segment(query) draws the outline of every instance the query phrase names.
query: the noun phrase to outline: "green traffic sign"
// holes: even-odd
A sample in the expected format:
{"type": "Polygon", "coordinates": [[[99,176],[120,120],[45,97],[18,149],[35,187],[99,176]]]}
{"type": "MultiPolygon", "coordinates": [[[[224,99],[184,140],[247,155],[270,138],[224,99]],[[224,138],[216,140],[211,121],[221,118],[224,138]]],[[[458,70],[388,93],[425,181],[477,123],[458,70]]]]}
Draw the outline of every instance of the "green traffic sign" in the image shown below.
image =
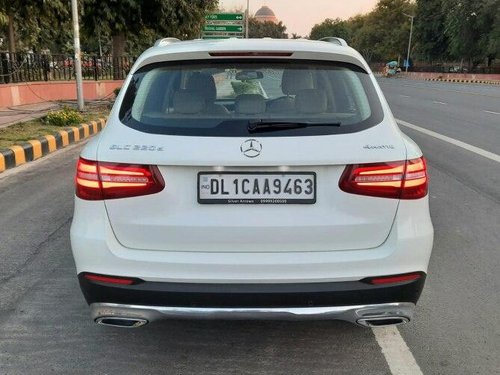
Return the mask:
{"type": "Polygon", "coordinates": [[[227,21],[241,21],[244,19],[244,15],[240,13],[216,13],[212,14],[207,14],[205,17],[206,20],[213,21],[220,21],[218,20],[227,21]]]}
{"type": "Polygon", "coordinates": [[[235,36],[227,35],[223,36],[207,35],[203,35],[202,38],[205,39],[214,40],[223,39],[236,38],[241,39],[242,37],[241,35],[235,36]]]}
{"type": "Polygon", "coordinates": [[[203,27],[203,31],[208,32],[243,32],[243,28],[242,26],[234,25],[206,25],[203,27]]]}

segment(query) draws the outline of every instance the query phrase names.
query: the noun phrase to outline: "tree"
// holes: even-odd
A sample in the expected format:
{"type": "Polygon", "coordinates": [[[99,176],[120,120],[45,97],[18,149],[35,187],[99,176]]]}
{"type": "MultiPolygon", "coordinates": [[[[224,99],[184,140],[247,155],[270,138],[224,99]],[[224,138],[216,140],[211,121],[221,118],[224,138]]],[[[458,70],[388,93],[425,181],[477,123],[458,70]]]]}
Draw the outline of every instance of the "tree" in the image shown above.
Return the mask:
{"type": "Polygon", "coordinates": [[[437,60],[443,59],[447,56],[448,44],[448,38],[445,32],[446,9],[443,6],[443,0],[417,0],[416,6],[415,29],[415,40],[417,48],[427,61],[431,62],[437,60]]]}
{"type": "MultiPolygon", "coordinates": [[[[218,0],[199,0],[195,1],[185,0],[152,0],[146,1],[142,0],[84,0],[83,13],[82,17],[84,26],[89,33],[99,29],[104,33],[111,34],[113,54],[116,58],[124,54],[127,38],[133,38],[148,29],[153,37],[171,36],[183,39],[198,37],[204,20],[204,15],[209,11],[215,9],[218,0]]],[[[151,40],[146,42],[150,44],[151,40]]]]}
{"type": "MultiPolygon", "coordinates": [[[[500,3],[496,10],[495,20],[491,31],[488,37],[488,44],[487,48],[490,59],[495,57],[498,58],[500,57],[500,3]]],[[[487,63],[491,64],[491,60],[487,63]]]]}
{"type": "Polygon", "coordinates": [[[374,24],[372,20],[372,13],[365,15],[360,15],[353,17],[348,20],[348,25],[351,36],[349,43],[352,47],[358,50],[368,62],[371,62],[374,58],[378,60],[382,58],[377,55],[376,48],[379,38],[373,29],[374,28],[374,24]]]}
{"type": "Polygon", "coordinates": [[[332,36],[339,37],[348,40],[350,39],[350,34],[349,30],[348,23],[338,18],[334,19],[326,18],[322,23],[314,25],[311,30],[309,38],[314,40],[318,40],[325,37],[332,36]]]}
{"type": "Polygon", "coordinates": [[[272,22],[261,22],[257,20],[253,17],[249,17],[249,38],[260,38],[267,37],[274,38],[283,39],[288,37],[286,33],[286,28],[281,21],[276,24],[272,22]]]}
{"type": "Polygon", "coordinates": [[[453,57],[467,60],[470,69],[472,63],[471,59],[477,52],[477,45],[476,40],[478,39],[477,26],[477,3],[474,1],[466,0],[457,2],[446,0],[444,4],[447,10],[448,14],[446,18],[446,27],[445,31],[450,40],[449,51],[453,57]]]}
{"type": "Polygon", "coordinates": [[[16,9],[19,9],[19,1],[0,0],[0,13],[2,14],[2,18],[7,25],[8,43],[8,48],[10,55],[16,51],[15,34],[14,17],[16,9]]]}
{"type": "Polygon", "coordinates": [[[365,32],[365,46],[373,45],[374,53],[381,59],[396,59],[401,55],[405,55],[407,48],[410,29],[410,23],[408,19],[404,14],[415,14],[415,5],[408,0],[380,0],[377,5],[374,11],[370,13],[365,23],[363,28],[365,32]]]}
{"type": "Polygon", "coordinates": [[[30,49],[45,48],[43,45],[57,40],[59,36],[64,35],[68,27],[62,27],[63,23],[68,23],[69,11],[67,2],[63,0],[53,0],[49,1],[39,0],[0,0],[0,14],[3,14],[3,19],[7,21],[8,26],[9,52],[16,52],[17,48],[18,42],[22,40],[22,45],[30,49]]]}
{"type": "Polygon", "coordinates": [[[314,26],[311,32],[311,38],[319,38],[328,34],[343,37],[356,49],[359,50],[368,61],[372,59],[383,60],[396,59],[402,55],[406,55],[408,40],[410,29],[410,23],[404,13],[410,14],[414,14],[415,10],[415,4],[409,0],[380,0],[374,10],[368,14],[353,17],[346,21],[338,19],[334,20],[326,20],[322,23],[314,26]]]}
{"type": "Polygon", "coordinates": [[[500,0],[415,0],[379,0],[374,10],[368,14],[355,16],[346,21],[326,19],[323,23],[314,26],[311,32],[311,38],[317,39],[329,34],[344,35],[350,44],[362,53],[366,60],[393,60],[406,55],[411,22],[405,14],[415,15],[414,32],[411,55],[418,55],[430,62],[454,58],[467,60],[470,65],[487,60],[488,66],[500,53],[500,0]]]}
{"type": "Polygon", "coordinates": [[[499,4],[498,0],[484,0],[480,1],[472,0],[461,0],[457,3],[456,0],[444,0],[444,5],[447,10],[447,14],[445,24],[445,32],[449,39],[449,52],[453,57],[466,60],[468,64],[469,70],[475,65],[483,60],[487,55],[489,40],[489,35],[492,30],[499,4]]]}
{"type": "Polygon", "coordinates": [[[487,65],[490,66],[493,60],[500,57],[500,0],[486,0],[486,3],[479,15],[481,28],[483,31],[480,41],[487,59],[487,65]]]}
{"type": "Polygon", "coordinates": [[[68,1],[60,0],[53,0],[49,1],[39,0],[22,1],[23,7],[16,12],[16,22],[19,38],[23,43],[23,45],[31,50],[36,51],[47,49],[60,52],[59,47],[64,45],[72,41],[71,9],[68,1]],[[38,16],[33,17],[34,13],[38,16]]]}

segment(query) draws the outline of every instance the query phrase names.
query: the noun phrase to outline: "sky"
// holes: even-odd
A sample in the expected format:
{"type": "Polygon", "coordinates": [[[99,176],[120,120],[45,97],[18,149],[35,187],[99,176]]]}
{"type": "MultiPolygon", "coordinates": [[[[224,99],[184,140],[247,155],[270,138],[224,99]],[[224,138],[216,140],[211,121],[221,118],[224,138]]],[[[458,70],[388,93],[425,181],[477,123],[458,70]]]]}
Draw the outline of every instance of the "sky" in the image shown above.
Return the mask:
{"type": "MultiPolygon", "coordinates": [[[[355,15],[370,12],[375,6],[378,0],[274,0],[250,0],[250,14],[254,14],[261,6],[266,5],[273,10],[277,18],[282,21],[287,28],[288,35],[295,33],[301,36],[305,36],[309,35],[311,29],[315,24],[320,23],[327,18],[337,18],[346,19],[355,15]]],[[[219,0],[219,5],[228,11],[237,8],[246,9],[247,0],[219,0]]]]}

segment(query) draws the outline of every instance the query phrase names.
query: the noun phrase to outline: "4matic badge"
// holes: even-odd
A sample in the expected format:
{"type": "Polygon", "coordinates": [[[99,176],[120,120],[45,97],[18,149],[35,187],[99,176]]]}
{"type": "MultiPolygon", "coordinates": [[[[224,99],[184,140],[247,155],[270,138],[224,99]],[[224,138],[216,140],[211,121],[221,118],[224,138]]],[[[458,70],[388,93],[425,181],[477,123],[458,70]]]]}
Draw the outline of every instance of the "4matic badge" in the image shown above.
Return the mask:
{"type": "Polygon", "coordinates": [[[381,149],[395,149],[395,146],[390,144],[374,145],[369,145],[367,144],[362,148],[371,150],[374,149],[378,150],[381,149]]]}

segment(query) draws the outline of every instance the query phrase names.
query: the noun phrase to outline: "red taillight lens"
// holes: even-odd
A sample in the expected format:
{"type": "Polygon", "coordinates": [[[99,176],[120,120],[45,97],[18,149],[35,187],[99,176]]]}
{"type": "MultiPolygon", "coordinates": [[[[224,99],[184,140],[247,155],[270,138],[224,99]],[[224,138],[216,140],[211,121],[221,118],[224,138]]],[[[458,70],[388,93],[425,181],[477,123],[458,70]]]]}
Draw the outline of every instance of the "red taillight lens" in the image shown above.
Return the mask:
{"type": "Polygon", "coordinates": [[[87,280],[106,283],[112,284],[125,285],[129,285],[136,284],[138,283],[138,279],[122,277],[112,276],[93,274],[88,273],[83,276],[87,280]]]}
{"type": "Polygon", "coordinates": [[[373,285],[392,284],[404,282],[417,280],[422,278],[423,274],[419,272],[414,272],[416,273],[412,273],[397,275],[386,276],[363,279],[362,281],[373,285]]]}
{"type": "Polygon", "coordinates": [[[418,199],[423,197],[427,195],[428,191],[428,183],[427,168],[425,159],[422,157],[417,159],[407,160],[406,165],[405,177],[403,183],[403,187],[401,195],[401,199],[418,199]]]}
{"type": "Polygon", "coordinates": [[[339,182],[340,189],[348,193],[378,197],[401,199],[416,199],[424,197],[427,193],[428,182],[425,159],[423,157],[406,161],[400,161],[385,163],[379,163],[348,165],[344,171],[339,182]]]}
{"type": "Polygon", "coordinates": [[[161,191],[166,186],[157,166],[112,163],[91,161],[81,158],[77,165],[77,169],[75,181],[77,197],[87,200],[95,200],[123,198],[153,194],[161,191]]]}

